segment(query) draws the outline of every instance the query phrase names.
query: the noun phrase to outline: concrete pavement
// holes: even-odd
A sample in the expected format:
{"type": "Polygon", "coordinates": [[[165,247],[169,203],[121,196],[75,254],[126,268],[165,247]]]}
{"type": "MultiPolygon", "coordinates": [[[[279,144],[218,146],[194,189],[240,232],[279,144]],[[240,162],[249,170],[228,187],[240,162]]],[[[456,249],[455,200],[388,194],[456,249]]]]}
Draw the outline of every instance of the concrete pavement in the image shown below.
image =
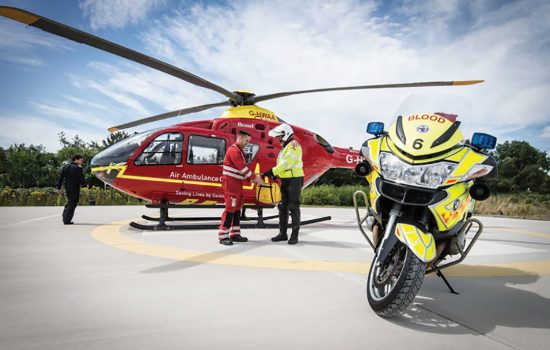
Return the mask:
{"type": "MultiPolygon", "coordinates": [[[[469,347],[489,349],[546,349],[550,341],[550,234],[548,222],[481,217],[486,229],[464,264],[448,273],[449,280],[461,294],[452,296],[439,278],[427,277],[414,303],[403,316],[390,320],[382,319],[372,312],[366,300],[365,283],[372,252],[355,226],[353,209],[327,208],[303,208],[304,219],[331,214],[333,221],[303,227],[298,246],[269,242],[274,230],[245,230],[250,242],[227,247],[218,244],[215,231],[193,231],[143,232],[127,227],[126,222],[143,214],[157,216],[155,211],[141,207],[78,207],[73,226],[62,226],[59,207],[1,208],[0,215],[0,349],[219,349],[355,349],[387,347],[417,349],[463,349],[469,347]]],[[[185,213],[194,216],[214,216],[218,210],[196,209],[185,213]]]]}

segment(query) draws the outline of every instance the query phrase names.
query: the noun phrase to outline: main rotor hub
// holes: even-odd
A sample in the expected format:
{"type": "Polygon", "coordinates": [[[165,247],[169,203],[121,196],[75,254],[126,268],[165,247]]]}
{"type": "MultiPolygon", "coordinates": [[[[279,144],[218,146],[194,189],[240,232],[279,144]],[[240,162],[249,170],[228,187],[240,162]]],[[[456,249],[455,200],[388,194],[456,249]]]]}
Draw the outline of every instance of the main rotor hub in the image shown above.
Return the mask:
{"type": "Polygon", "coordinates": [[[232,102],[233,106],[235,107],[239,105],[253,105],[255,104],[254,100],[255,94],[251,92],[244,90],[237,90],[232,92],[236,93],[235,94],[239,95],[242,99],[240,104],[238,104],[233,101],[232,102]]]}

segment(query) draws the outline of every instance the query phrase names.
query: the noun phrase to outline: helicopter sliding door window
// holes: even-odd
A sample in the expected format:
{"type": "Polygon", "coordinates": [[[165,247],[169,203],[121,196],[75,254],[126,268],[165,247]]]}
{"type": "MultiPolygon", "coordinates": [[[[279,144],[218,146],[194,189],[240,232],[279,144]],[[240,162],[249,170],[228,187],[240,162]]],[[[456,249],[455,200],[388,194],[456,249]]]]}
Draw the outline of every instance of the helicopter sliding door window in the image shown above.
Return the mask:
{"type": "Polygon", "coordinates": [[[183,134],[172,132],[170,133],[165,133],[158,136],[145,148],[135,161],[135,165],[180,165],[182,160],[183,138],[184,140],[183,134]]]}
{"type": "Polygon", "coordinates": [[[249,143],[245,149],[243,150],[246,158],[247,164],[250,164],[253,160],[258,152],[258,151],[260,147],[258,144],[249,143]]]}
{"type": "Polygon", "coordinates": [[[187,164],[222,164],[225,156],[226,142],[224,138],[207,137],[196,135],[190,135],[188,148],[187,159],[187,164]]]}
{"type": "Polygon", "coordinates": [[[333,148],[324,138],[319,135],[314,133],[313,135],[316,142],[320,145],[324,147],[328,153],[334,153],[334,149],[333,148]]]}

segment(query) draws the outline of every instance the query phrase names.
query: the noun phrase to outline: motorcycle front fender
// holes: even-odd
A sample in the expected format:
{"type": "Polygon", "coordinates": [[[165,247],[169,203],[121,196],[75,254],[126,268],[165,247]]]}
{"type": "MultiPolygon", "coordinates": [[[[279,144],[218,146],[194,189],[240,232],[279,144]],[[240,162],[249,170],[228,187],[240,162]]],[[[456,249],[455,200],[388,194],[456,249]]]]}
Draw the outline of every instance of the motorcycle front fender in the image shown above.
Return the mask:
{"type": "Polygon", "coordinates": [[[404,244],[422,261],[427,263],[433,260],[436,256],[436,245],[432,234],[423,232],[420,228],[414,225],[405,223],[397,223],[394,231],[395,237],[404,244]]]}

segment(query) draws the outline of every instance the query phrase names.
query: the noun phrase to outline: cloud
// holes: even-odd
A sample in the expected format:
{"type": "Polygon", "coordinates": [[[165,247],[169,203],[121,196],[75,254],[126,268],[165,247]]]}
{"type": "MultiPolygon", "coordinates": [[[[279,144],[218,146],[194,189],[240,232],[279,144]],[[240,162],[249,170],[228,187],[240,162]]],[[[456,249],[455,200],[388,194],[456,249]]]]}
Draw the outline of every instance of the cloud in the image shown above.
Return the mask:
{"type": "Polygon", "coordinates": [[[543,130],[541,135],[539,136],[542,138],[546,138],[550,139],[550,126],[545,126],[543,130]]]}
{"type": "Polygon", "coordinates": [[[6,148],[13,144],[19,144],[24,143],[28,145],[32,144],[36,145],[43,144],[47,151],[54,152],[61,148],[58,138],[59,132],[63,131],[69,139],[78,134],[84,141],[98,141],[103,139],[107,136],[107,132],[102,132],[98,130],[92,130],[84,128],[80,126],[66,127],[62,127],[56,122],[50,121],[40,117],[29,115],[23,115],[4,112],[0,112],[0,125],[3,125],[0,129],[0,147],[6,148]]]}
{"type": "Polygon", "coordinates": [[[98,117],[93,113],[89,113],[86,109],[76,108],[70,106],[58,104],[54,104],[42,102],[33,102],[32,104],[35,106],[41,115],[48,115],[57,118],[61,118],[69,122],[74,126],[89,126],[106,129],[106,125],[105,121],[98,117]]]}
{"type": "Polygon", "coordinates": [[[111,28],[120,29],[130,24],[135,24],[146,18],[149,12],[166,4],[168,0],[118,0],[114,1],[108,0],[81,0],[80,7],[83,12],[85,17],[89,19],[91,27],[95,30],[106,28],[111,28]]]}
{"type": "Polygon", "coordinates": [[[472,123],[472,128],[498,134],[524,128],[527,123],[540,123],[550,118],[544,100],[550,94],[549,73],[546,65],[549,60],[548,39],[550,7],[543,2],[527,1],[506,3],[490,2],[475,6],[456,1],[442,3],[438,1],[406,2],[394,11],[399,17],[378,17],[379,2],[342,1],[313,2],[263,1],[208,5],[198,4],[157,20],[156,25],[141,35],[150,53],[231,89],[246,88],[259,94],[288,90],[335,86],[410,81],[487,79],[485,84],[471,87],[327,93],[268,101],[261,104],[276,111],[292,123],[316,130],[334,143],[356,145],[364,136],[357,133],[369,120],[378,119],[386,121],[403,98],[410,93],[439,92],[464,95],[472,99],[476,110],[476,116],[472,123]],[[338,132],[334,132],[334,119],[338,120],[338,132]],[[460,21],[465,21],[469,26],[460,26],[460,21]],[[231,25],[227,25],[226,18],[231,18],[231,25]]]}
{"type": "Polygon", "coordinates": [[[37,67],[44,64],[44,60],[40,58],[35,51],[43,48],[54,49],[71,50],[70,46],[63,39],[44,33],[39,30],[33,28],[25,27],[20,24],[10,20],[2,20],[0,23],[0,32],[3,33],[0,42],[0,60],[21,65],[37,67]]]}
{"type": "MultiPolygon", "coordinates": [[[[150,24],[136,35],[143,42],[145,53],[205,78],[230,90],[245,89],[259,94],[323,87],[418,81],[486,79],[484,84],[465,87],[352,91],[294,96],[265,102],[260,105],[272,110],[289,122],[318,132],[335,145],[358,147],[366,136],[363,131],[369,121],[378,120],[387,123],[400,102],[410,93],[439,92],[466,96],[473,101],[476,116],[472,121],[472,131],[488,132],[500,137],[524,129],[529,125],[543,125],[550,117],[545,101],[550,94],[550,71],[546,68],[550,59],[550,4],[544,1],[480,1],[471,3],[459,1],[406,1],[392,7],[385,2],[352,0],[306,1],[272,0],[248,1],[185,3],[151,20],[149,15],[166,2],[81,1],[81,8],[94,29],[119,28],[145,20],[150,24]]],[[[79,94],[65,92],[63,101],[48,101],[48,106],[76,110],[88,108],[99,110],[99,106],[87,105],[80,93],[99,92],[106,101],[100,104],[110,111],[109,121],[126,122],[131,114],[139,118],[175,109],[225,100],[221,95],[192,85],[160,72],[121,59],[109,62],[91,61],[88,66],[94,74],[75,73],[67,74],[72,85],[78,88],[79,94]]],[[[204,119],[220,114],[218,109],[186,117],[204,119]]]]}

